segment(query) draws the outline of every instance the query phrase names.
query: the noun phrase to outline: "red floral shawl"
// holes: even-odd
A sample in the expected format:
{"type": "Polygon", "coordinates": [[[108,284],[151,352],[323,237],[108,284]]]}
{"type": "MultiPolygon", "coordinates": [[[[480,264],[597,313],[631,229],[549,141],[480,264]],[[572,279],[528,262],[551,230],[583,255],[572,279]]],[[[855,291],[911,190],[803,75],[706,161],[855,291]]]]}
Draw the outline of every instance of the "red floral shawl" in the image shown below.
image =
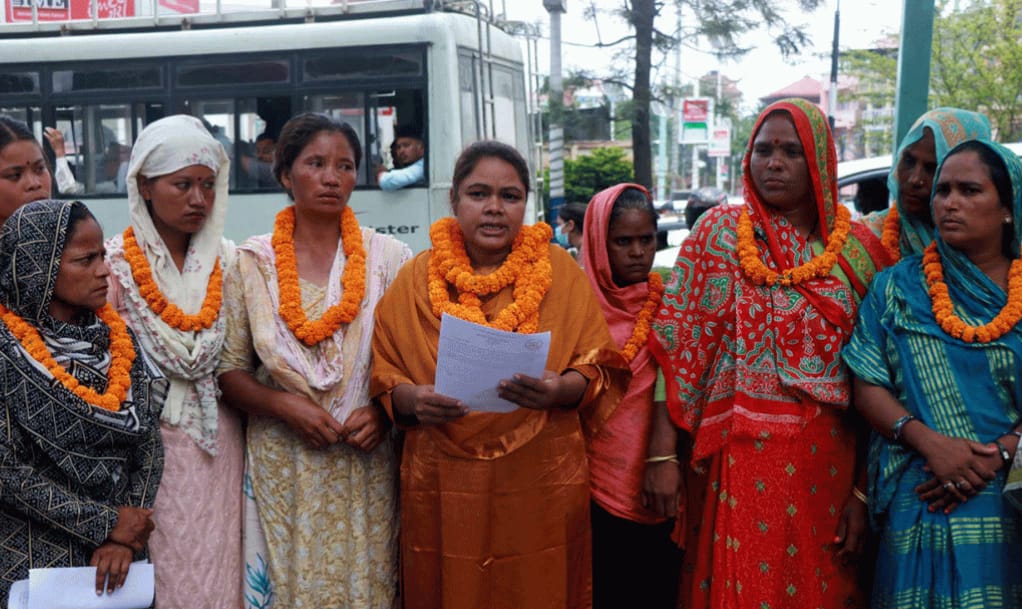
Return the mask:
{"type": "Polygon", "coordinates": [[[768,267],[780,271],[803,264],[822,251],[834,226],[838,202],[836,180],[836,153],[826,118],[816,106],[802,100],[783,100],[766,108],[756,123],[743,164],[745,205],[713,208],[683,244],[651,332],[650,347],[664,371],[668,387],[668,406],[674,422],[695,436],[694,460],[715,453],[732,433],[754,438],[762,433],[789,435],[796,433],[824,407],[845,408],[849,403],[849,381],[839,353],[850,333],[857,305],[873,275],[889,261],[879,241],[867,228],[855,221],[839,261],[829,276],[813,279],[797,287],[756,286],[743,274],[736,252],[738,214],[751,212],[761,258],[768,267]],[[791,117],[804,150],[819,215],[823,243],[808,243],[788,222],[762,203],[750,178],[751,144],[766,118],[779,111],[791,117]]]}

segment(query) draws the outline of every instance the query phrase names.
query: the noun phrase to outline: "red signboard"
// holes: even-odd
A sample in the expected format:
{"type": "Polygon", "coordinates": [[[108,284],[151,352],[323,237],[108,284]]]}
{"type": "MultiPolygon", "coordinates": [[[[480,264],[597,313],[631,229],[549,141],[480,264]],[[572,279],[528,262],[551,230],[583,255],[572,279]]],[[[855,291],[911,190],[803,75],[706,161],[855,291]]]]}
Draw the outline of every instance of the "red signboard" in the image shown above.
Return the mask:
{"type": "Polygon", "coordinates": [[[688,123],[705,123],[708,121],[709,109],[709,99],[705,98],[692,98],[683,100],[683,110],[682,114],[683,122],[688,123]]]}
{"type": "MultiPolygon", "coordinates": [[[[37,6],[38,21],[63,21],[71,19],[89,19],[93,17],[91,0],[5,0],[5,17],[7,22],[21,22],[32,21],[32,3],[37,6]]],[[[105,19],[134,16],[134,0],[97,0],[98,19],[105,19]]]]}

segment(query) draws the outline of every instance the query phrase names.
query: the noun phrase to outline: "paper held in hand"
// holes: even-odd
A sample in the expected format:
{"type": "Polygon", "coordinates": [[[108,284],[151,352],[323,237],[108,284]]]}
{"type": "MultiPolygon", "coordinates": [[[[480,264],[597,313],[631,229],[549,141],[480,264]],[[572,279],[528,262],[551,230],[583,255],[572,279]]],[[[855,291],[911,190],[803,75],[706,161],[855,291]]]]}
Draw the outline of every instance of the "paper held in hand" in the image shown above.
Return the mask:
{"type": "Polygon", "coordinates": [[[154,576],[153,565],[143,560],[131,564],[124,586],[110,594],[95,595],[96,567],[54,568],[30,569],[28,579],[15,582],[10,589],[7,609],[144,609],[152,605],[154,597],[154,576]]]}
{"type": "Polygon", "coordinates": [[[497,396],[497,383],[518,373],[541,379],[545,369],[550,347],[550,332],[531,334],[520,334],[498,330],[444,314],[441,321],[435,381],[435,392],[461,400],[470,410],[484,412],[511,412],[519,407],[513,403],[497,396]]]}

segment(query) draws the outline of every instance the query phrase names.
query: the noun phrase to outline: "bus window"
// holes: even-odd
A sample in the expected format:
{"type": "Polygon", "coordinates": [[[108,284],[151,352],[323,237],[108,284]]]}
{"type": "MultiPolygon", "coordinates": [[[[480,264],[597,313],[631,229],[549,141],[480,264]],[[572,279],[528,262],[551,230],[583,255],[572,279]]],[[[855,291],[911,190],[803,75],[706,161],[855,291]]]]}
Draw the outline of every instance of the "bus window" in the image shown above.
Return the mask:
{"type": "Polygon", "coordinates": [[[56,106],[54,127],[64,134],[66,157],[77,180],[85,186],[84,194],[105,194],[126,192],[127,171],[132,141],[145,124],[162,117],[164,113],[163,103],[151,102],[128,105],[74,106],[56,106]]]}
{"type": "Polygon", "coordinates": [[[130,156],[132,137],[132,107],[128,104],[104,104],[57,109],[58,121],[56,127],[66,134],[65,145],[69,162],[75,170],[77,179],[85,185],[85,194],[112,193],[126,193],[127,166],[130,156]]]}
{"type": "Polygon", "coordinates": [[[0,105],[0,114],[9,116],[25,123],[32,129],[41,140],[42,134],[42,127],[40,123],[40,111],[38,107],[13,106],[7,107],[0,105]]]}
{"type": "Polygon", "coordinates": [[[283,124],[291,117],[291,97],[262,97],[237,99],[238,116],[239,148],[238,179],[240,188],[248,190],[279,190],[280,187],[273,174],[272,168],[274,148],[283,124]]]}
{"type": "Polygon", "coordinates": [[[515,146],[529,158],[532,151],[532,144],[528,112],[528,105],[526,101],[525,80],[523,71],[519,68],[512,70],[513,98],[511,113],[514,117],[515,131],[515,146]]]}
{"type": "MultiPolygon", "coordinates": [[[[422,91],[413,89],[377,91],[370,96],[371,117],[370,128],[371,135],[369,145],[370,173],[374,184],[376,180],[376,170],[381,166],[391,169],[401,168],[401,164],[394,156],[395,130],[398,126],[412,129],[426,145],[426,134],[423,129],[425,112],[424,112],[422,91]]],[[[425,168],[428,177],[428,161],[425,168]]]]}
{"type": "Polygon", "coordinates": [[[369,172],[368,167],[371,163],[371,157],[366,153],[369,149],[365,116],[364,94],[357,92],[336,93],[338,94],[310,95],[305,100],[305,111],[323,113],[341,121],[346,122],[355,130],[363,147],[362,161],[358,174],[357,185],[362,186],[370,183],[368,179],[369,172]]]}
{"type": "Polygon", "coordinates": [[[40,77],[38,72],[20,71],[12,71],[8,72],[0,72],[0,96],[38,93],[40,88],[40,77]]]}
{"type": "Polygon", "coordinates": [[[177,70],[177,86],[184,88],[191,87],[217,87],[263,83],[288,83],[290,79],[290,62],[285,59],[256,61],[211,63],[207,58],[200,63],[180,65],[177,70]]]}
{"type": "Polygon", "coordinates": [[[520,81],[510,69],[502,66],[492,65],[491,70],[494,103],[492,112],[487,114],[492,124],[486,132],[499,140],[512,145],[517,145],[517,126],[519,119],[516,107],[524,107],[524,92],[517,91],[516,82],[520,81]],[[500,120],[495,119],[500,116],[500,120]]]}
{"type": "Polygon", "coordinates": [[[156,65],[146,66],[123,66],[119,64],[115,67],[104,66],[79,68],[72,70],[54,70],[52,74],[53,93],[78,93],[113,89],[134,91],[146,89],[160,92],[164,84],[160,67],[156,65]]]}
{"type": "Polygon", "coordinates": [[[423,74],[424,57],[422,51],[418,49],[397,50],[393,49],[376,48],[376,49],[333,50],[328,54],[317,54],[303,60],[302,81],[317,84],[332,81],[342,83],[370,79],[374,80],[393,77],[417,77],[423,74]]]}
{"type": "Polygon", "coordinates": [[[465,146],[480,139],[480,133],[477,103],[477,64],[474,55],[467,52],[461,52],[458,56],[458,66],[461,104],[459,109],[461,118],[461,129],[462,145],[465,146]]]}
{"type": "Polygon", "coordinates": [[[191,99],[184,102],[185,112],[201,120],[212,136],[222,144],[231,162],[231,176],[230,185],[232,189],[238,187],[238,169],[235,163],[235,143],[236,139],[235,128],[235,99],[199,100],[191,99]]]}

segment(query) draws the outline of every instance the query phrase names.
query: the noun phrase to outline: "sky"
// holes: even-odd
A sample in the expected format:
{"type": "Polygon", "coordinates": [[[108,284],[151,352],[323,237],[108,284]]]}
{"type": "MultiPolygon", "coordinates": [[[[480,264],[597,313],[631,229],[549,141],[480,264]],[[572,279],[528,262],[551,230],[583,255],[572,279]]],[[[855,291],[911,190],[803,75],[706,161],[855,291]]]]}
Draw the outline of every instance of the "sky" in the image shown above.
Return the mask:
{"type": "MultiPolygon", "coordinates": [[[[793,23],[804,24],[813,45],[797,56],[783,58],[766,31],[751,33],[739,43],[754,49],[741,60],[727,60],[721,64],[712,55],[701,50],[709,47],[705,40],[688,41],[682,51],[681,64],[682,82],[691,82],[697,77],[719,67],[723,75],[737,80],[744,96],[743,105],[750,110],[757,106],[757,99],[807,76],[828,79],[835,7],[841,0],[826,0],[815,13],[805,14],[792,10],[798,4],[790,0],[778,0],[787,8],[786,17],[793,23]]],[[[562,61],[565,73],[584,68],[596,73],[612,64],[614,52],[590,46],[600,41],[609,42],[630,34],[627,24],[608,12],[621,5],[622,0],[592,0],[598,11],[599,39],[595,24],[582,16],[590,0],[567,0],[567,13],[562,16],[562,61]]],[[[867,47],[886,34],[898,32],[901,28],[902,2],[895,0],[845,0],[840,6],[840,48],[845,49],[867,47]]],[[[541,23],[545,36],[549,31],[549,18],[540,0],[491,0],[495,13],[507,9],[507,19],[541,23]]],[[[658,28],[673,31],[677,19],[672,7],[673,2],[669,2],[658,21],[658,28]]],[[[539,42],[540,72],[549,73],[549,39],[545,38],[539,42]]],[[[661,75],[666,79],[671,73],[664,71],[661,75]]]]}

